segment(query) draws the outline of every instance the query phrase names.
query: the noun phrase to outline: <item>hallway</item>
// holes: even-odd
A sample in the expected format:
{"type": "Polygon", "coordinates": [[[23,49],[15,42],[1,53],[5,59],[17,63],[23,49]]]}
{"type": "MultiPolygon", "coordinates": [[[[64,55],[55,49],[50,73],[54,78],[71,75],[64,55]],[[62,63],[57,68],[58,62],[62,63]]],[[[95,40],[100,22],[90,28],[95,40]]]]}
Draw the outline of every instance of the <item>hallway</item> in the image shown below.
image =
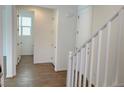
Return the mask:
{"type": "Polygon", "coordinates": [[[22,59],[20,63],[18,64],[17,69],[17,76],[11,79],[6,79],[5,82],[5,87],[64,87],[66,84],[66,72],[64,71],[60,72],[56,72],[55,73],[54,68],[52,64],[35,64],[34,66],[33,61],[33,57],[31,56],[22,56],[22,59]]]}

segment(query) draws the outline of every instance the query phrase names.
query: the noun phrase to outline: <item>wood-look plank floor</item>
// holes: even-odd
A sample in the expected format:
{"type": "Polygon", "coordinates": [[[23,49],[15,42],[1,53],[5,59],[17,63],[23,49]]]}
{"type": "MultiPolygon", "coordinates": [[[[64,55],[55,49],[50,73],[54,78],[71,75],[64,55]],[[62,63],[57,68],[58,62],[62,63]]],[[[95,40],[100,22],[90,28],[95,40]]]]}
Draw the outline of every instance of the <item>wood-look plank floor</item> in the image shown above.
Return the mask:
{"type": "Polygon", "coordinates": [[[66,71],[58,72],[56,72],[55,73],[54,68],[52,64],[33,64],[33,56],[22,56],[22,59],[20,63],[18,64],[17,69],[17,76],[11,79],[5,79],[5,87],[65,87],[66,83],[66,71]]]}

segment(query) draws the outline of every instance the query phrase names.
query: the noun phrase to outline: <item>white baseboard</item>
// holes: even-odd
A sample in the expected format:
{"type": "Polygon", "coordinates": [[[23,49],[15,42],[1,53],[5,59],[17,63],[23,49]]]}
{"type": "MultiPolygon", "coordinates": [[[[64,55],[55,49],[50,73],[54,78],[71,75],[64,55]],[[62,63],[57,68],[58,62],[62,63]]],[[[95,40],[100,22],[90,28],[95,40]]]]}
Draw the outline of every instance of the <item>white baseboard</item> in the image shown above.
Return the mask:
{"type": "Polygon", "coordinates": [[[55,71],[57,72],[62,71],[66,71],[68,69],[64,68],[56,68],[55,66],[55,71]]]}
{"type": "Polygon", "coordinates": [[[46,61],[35,61],[32,63],[36,64],[45,63],[54,63],[50,61],[52,60],[48,60],[46,61]]]}
{"type": "Polygon", "coordinates": [[[6,78],[13,78],[13,76],[11,75],[6,75],[6,78]]]}

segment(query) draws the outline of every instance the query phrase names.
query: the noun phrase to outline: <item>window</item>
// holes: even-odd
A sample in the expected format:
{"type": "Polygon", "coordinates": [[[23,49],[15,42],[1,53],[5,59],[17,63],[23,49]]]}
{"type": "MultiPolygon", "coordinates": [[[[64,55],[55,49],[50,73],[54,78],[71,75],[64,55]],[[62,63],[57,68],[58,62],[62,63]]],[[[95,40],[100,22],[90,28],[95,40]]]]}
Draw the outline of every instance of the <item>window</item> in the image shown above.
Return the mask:
{"type": "Polygon", "coordinates": [[[31,35],[31,31],[30,27],[23,27],[22,30],[22,35],[31,35]]]}
{"type": "Polygon", "coordinates": [[[31,17],[22,17],[22,26],[31,26],[31,17]]]}
{"type": "Polygon", "coordinates": [[[21,26],[21,17],[19,15],[19,26],[21,26]]]}
{"type": "Polygon", "coordinates": [[[19,35],[26,36],[30,36],[31,34],[31,29],[32,21],[31,17],[19,17],[19,35]]]}
{"type": "Polygon", "coordinates": [[[19,36],[21,36],[21,26],[19,26],[19,36]]]}

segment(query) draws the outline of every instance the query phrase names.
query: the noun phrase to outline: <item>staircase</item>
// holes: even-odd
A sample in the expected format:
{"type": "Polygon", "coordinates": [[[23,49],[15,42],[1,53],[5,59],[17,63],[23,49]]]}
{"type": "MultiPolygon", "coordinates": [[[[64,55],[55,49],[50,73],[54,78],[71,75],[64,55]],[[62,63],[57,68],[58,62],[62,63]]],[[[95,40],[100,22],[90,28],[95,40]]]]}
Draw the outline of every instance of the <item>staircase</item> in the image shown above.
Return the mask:
{"type": "Polygon", "coordinates": [[[123,47],[121,43],[122,43],[123,36],[124,22],[124,7],[123,7],[104,25],[85,42],[79,49],[75,51],[69,52],[69,58],[67,74],[67,87],[106,87],[115,85],[119,84],[119,67],[121,64],[119,63],[123,62],[120,57],[121,53],[123,47]]]}

